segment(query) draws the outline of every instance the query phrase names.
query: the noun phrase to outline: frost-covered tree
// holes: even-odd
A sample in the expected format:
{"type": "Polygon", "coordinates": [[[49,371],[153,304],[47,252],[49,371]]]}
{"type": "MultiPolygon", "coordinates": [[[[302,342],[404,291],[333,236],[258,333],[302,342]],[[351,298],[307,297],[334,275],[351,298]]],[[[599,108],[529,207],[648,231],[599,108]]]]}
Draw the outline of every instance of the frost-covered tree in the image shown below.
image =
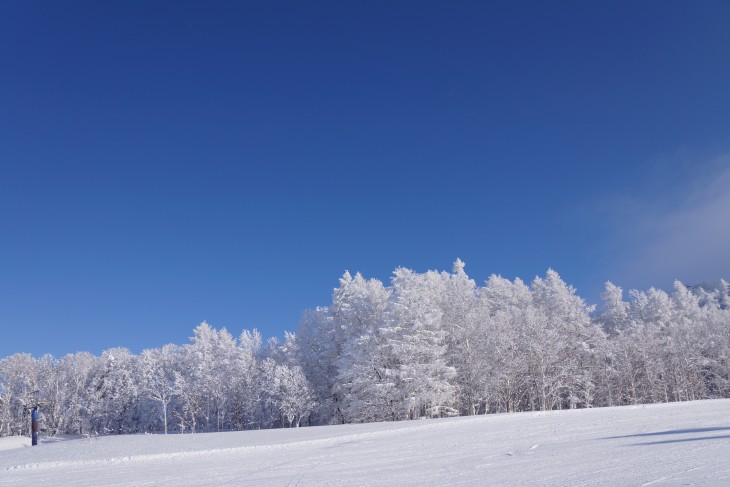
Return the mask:
{"type": "Polygon", "coordinates": [[[337,409],[339,405],[339,399],[333,391],[337,374],[336,361],[341,351],[335,322],[328,307],[319,307],[313,310],[308,310],[303,313],[297,335],[299,343],[298,354],[304,373],[310,383],[317,405],[316,409],[312,414],[315,424],[321,424],[342,421],[342,415],[337,409]]]}
{"type": "Polygon", "coordinates": [[[22,435],[28,432],[27,420],[29,413],[29,407],[39,400],[39,395],[46,391],[39,391],[39,385],[35,359],[29,354],[13,354],[0,361],[0,434],[4,436],[22,435]]]}
{"type": "Polygon", "coordinates": [[[280,364],[273,367],[273,375],[270,382],[271,388],[270,396],[274,405],[281,414],[282,419],[287,427],[299,427],[303,419],[312,411],[316,404],[307,380],[299,366],[291,367],[285,364],[280,364]]]}
{"type": "Polygon", "coordinates": [[[140,376],[137,358],[128,350],[124,348],[114,348],[103,352],[94,375],[90,405],[90,416],[92,432],[99,434],[116,434],[133,433],[139,431],[140,410],[140,382],[136,379],[140,376]]]}
{"type": "MultiPolygon", "coordinates": [[[[61,386],[61,396],[60,407],[63,412],[57,428],[56,434],[72,434],[83,435],[89,433],[91,420],[90,411],[93,394],[93,385],[95,381],[95,375],[98,370],[97,363],[100,359],[85,351],[79,353],[66,355],[59,360],[55,369],[58,382],[61,386]]],[[[40,409],[44,413],[45,407],[40,409]]]]}
{"type": "Polygon", "coordinates": [[[458,408],[462,414],[475,414],[482,409],[488,391],[485,387],[483,363],[489,352],[484,346],[486,336],[489,332],[483,327],[485,317],[478,314],[477,299],[477,287],[475,281],[469,278],[464,270],[466,264],[458,258],[453,265],[452,274],[442,273],[443,289],[441,307],[443,311],[442,328],[445,333],[446,352],[445,357],[448,364],[456,369],[455,383],[458,393],[458,408]]]}
{"type": "MultiPolygon", "coordinates": [[[[560,356],[558,363],[549,365],[545,370],[549,376],[541,387],[550,384],[561,390],[561,402],[569,407],[592,407],[594,402],[594,393],[599,357],[596,352],[602,347],[604,337],[600,329],[591,322],[590,315],[595,307],[587,305],[583,299],[577,295],[575,289],[564,282],[554,270],[549,269],[545,278],[535,278],[531,286],[535,310],[530,319],[539,327],[544,324],[544,339],[560,356]]],[[[548,407],[544,392],[539,392],[541,409],[548,407]]],[[[540,372],[540,382],[542,382],[542,372],[540,372]]],[[[546,348],[544,344],[538,348],[546,348]]],[[[550,408],[557,404],[553,403],[550,408]]]]}
{"type": "Polygon", "coordinates": [[[355,422],[390,419],[392,411],[388,402],[388,395],[384,393],[391,385],[386,372],[388,368],[387,355],[384,350],[385,343],[380,331],[384,321],[390,293],[377,279],[366,280],[359,273],[351,280],[348,273],[342,278],[340,287],[335,291],[331,308],[335,325],[339,332],[340,352],[334,363],[335,377],[333,392],[338,399],[338,415],[346,422],[355,422]]]}
{"type": "Polygon", "coordinates": [[[186,346],[187,361],[192,368],[189,375],[185,381],[178,381],[181,385],[187,381],[192,388],[191,392],[199,396],[192,401],[197,405],[198,412],[201,416],[196,423],[202,423],[206,431],[221,431],[224,427],[229,399],[232,395],[230,389],[230,378],[234,371],[236,350],[236,341],[226,329],[216,330],[206,322],[202,322],[195,330],[190,344],[186,346]]]}
{"type": "Polygon", "coordinates": [[[237,340],[225,329],[218,330],[204,322],[194,329],[190,343],[146,350],[138,356],[123,348],[110,349],[97,356],[82,352],[60,358],[16,354],[0,359],[0,436],[29,434],[29,408],[40,402],[42,434],[116,434],[142,432],[189,432],[408,419],[459,414],[588,407],[730,397],[730,313],[725,282],[688,287],[677,281],[671,293],[656,289],[629,291],[626,300],[620,287],[607,282],[598,314],[552,269],[528,285],[493,275],[480,287],[466,275],[464,262],[457,259],[451,273],[397,268],[388,286],[376,279],[344,273],[328,306],[304,312],[298,332],[265,341],[258,331],[243,331],[237,340]]]}
{"type": "Polygon", "coordinates": [[[168,416],[169,406],[175,395],[175,375],[182,351],[181,347],[172,344],[168,344],[159,349],[144,350],[140,357],[140,363],[142,375],[142,392],[150,399],[159,404],[164,434],[168,434],[168,416]]]}
{"type": "Polygon", "coordinates": [[[513,412],[527,408],[530,387],[532,382],[529,373],[529,341],[527,340],[525,310],[532,308],[532,298],[529,288],[519,278],[512,282],[500,276],[492,275],[487,281],[485,286],[478,290],[478,315],[482,330],[482,348],[485,352],[479,356],[482,362],[485,397],[486,401],[484,411],[513,412]]]}
{"type": "Polygon", "coordinates": [[[600,320],[608,334],[614,335],[619,333],[629,325],[628,304],[623,301],[623,291],[621,287],[615,285],[609,281],[605,283],[605,288],[601,296],[603,304],[600,320]]]}
{"type": "Polygon", "coordinates": [[[231,388],[232,396],[231,405],[232,409],[231,418],[233,429],[241,430],[259,427],[259,406],[261,395],[258,386],[258,364],[262,343],[262,337],[259,331],[255,329],[251,331],[245,329],[238,338],[238,349],[234,360],[231,381],[231,388]]]}
{"type": "Polygon", "coordinates": [[[443,311],[441,307],[441,297],[444,291],[443,280],[439,274],[433,271],[420,274],[404,268],[398,268],[394,273],[392,281],[392,295],[386,315],[385,326],[381,329],[392,366],[390,373],[394,374],[393,402],[397,419],[413,419],[425,416],[432,417],[456,414],[456,389],[452,383],[456,374],[455,369],[446,363],[446,336],[442,326],[443,311]]]}

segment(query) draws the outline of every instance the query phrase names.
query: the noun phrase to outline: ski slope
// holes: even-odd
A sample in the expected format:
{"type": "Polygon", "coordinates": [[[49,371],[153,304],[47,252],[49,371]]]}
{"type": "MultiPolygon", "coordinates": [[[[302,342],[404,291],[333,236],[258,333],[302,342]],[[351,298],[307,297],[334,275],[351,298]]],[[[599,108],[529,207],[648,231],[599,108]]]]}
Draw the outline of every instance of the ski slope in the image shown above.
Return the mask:
{"type": "Polygon", "coordinates": [[[202,486],[239,485],[264,486],[361,486],[388,485],[401,486],[534,485],[541,486],[592,485],[633,486],[688,485],[730,486],[730,400],[706,401],[599,409],[492,415],[436,420],[189,435],[138,435],[42,442],[38,447],[25,447],[16,439],[0,439],[0,486],[30,485],[97,486],[191,485],[202,486]]]}

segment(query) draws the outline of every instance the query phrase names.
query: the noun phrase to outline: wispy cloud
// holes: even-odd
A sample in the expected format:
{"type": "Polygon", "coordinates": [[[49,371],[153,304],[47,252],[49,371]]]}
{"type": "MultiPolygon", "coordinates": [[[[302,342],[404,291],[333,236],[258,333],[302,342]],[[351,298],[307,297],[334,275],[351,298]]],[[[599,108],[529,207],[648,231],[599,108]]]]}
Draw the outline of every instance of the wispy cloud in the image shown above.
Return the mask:
{"type": "Polygon", "coordinates": [[[695,283],[706,280],[730,277],[730,153],[696,166],[692,176],[681,183],[662,192],[662,188],[653,188],[645,194],[632,198],[619,198],[620,202],[614,208],[620,208],[620,216],[616,220],[615,234],[620,248],[612,274],[627,287],[667,287],[675,278],[687,283],[695,283]]]}

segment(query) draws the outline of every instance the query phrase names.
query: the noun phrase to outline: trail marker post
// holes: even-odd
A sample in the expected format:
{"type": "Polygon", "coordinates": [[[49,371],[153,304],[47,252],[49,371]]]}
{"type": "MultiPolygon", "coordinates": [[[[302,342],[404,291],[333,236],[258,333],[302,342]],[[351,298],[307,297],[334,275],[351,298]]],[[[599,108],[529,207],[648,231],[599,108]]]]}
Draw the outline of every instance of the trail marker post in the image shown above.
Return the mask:
{"type": "Polygon", "coordinates": [[[31,414],[31,426],[32,442],[32,446],[37,446],[38,442],[38,420],[39,414],[38,409],[38,405],[33,407],[31,414]]]}

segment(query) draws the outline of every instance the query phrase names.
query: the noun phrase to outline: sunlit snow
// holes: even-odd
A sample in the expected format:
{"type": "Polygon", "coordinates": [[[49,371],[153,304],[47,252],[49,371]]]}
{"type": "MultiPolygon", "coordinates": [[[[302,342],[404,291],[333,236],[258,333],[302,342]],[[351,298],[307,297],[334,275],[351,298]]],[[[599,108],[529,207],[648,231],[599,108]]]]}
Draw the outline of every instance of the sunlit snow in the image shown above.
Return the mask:
{"type": "MultiPolygon", "coordinates": [[[[534,485],[553,486],[576,485],[730,485],[730,400],[705,401],[641,406],[492,415],[433,420],[204,434],[111,436],[58,442],[42,441],[38,447],[23,447],[0,451],[0,485],[128,486],[147,485],[365,486],[370,485],[534,485]]],[[[13,442],[19,447],[18,439],[3,438],[0,443],[13,442]]]]}

